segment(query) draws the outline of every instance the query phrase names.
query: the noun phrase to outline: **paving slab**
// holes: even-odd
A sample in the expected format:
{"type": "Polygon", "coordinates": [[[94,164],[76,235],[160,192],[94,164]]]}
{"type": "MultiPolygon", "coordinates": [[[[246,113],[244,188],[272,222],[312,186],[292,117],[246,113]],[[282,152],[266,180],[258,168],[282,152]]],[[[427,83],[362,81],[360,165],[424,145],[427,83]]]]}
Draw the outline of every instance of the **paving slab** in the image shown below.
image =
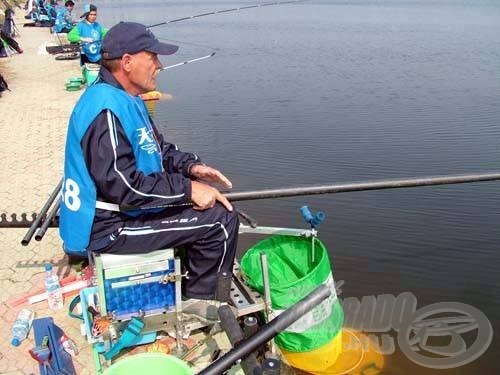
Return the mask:
{"type": "MultiPolygon", "coordinates": [[[[17,214],[39,211],[61,178],[62,165],[66,128],[69,115],[81,92],[67,92],[64,85],[67,78],[82,75],[77,61],[56,61],[53,55],[39,54],[45,50],[46,43],[57,43],[56,37],[46,28],[21,28],[21,37],[17,39],[25,53],[0,59],[0,71],[8,82],[11,92],[4,92],[0,98],[0,163],[0,213],[17,214]]],[[[10,344],[11,327],[20,309],[26,307],[35,311],[37,317],[52,316],[58,325],[76,328],[69,331],[81,350],[77,360],[78,373],[93,373],[90,347],[79,333],[79,323],[69,318],[65,309],[54,313],[48,309],[47,303],[43,302],[30,306],[23,305],[12,308],[6,303],[9,299],[43,286],[43,266],[46,261],[59,262],[64,256],[56,229],[50,228],[41,243],[34,240],[25,248],[20,243],[26,229],[0,229],[0,374],[38,374],[38,366],[28,353],[28,349],[34,346],[33,333],[17,348],[10,344]]],[[[16,10],[16,25],[24,24],[23,11],[16,10]]],[[[68,272],[67,267],[61,267],[57,270],[62,275],[68,272]]]]}

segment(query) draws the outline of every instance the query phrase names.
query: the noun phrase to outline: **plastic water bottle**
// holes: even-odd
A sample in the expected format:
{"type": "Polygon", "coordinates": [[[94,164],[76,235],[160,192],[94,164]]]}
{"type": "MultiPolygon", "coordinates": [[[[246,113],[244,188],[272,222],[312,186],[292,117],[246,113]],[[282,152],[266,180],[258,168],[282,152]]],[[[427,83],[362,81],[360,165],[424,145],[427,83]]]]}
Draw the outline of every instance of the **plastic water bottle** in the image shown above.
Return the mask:
{"type": "Polygon", "coordinates": [[[34,314],[31,310],[27,309],[22,309],[19,313],[12,327],[12,337],[11,344],[15,346],[19,346],[20,344],[27,336],[33,320],[34,314]]]}
{"type": "Polygon", "coordinates": [[[63,298],[62,291],[57,274],[54,273],[52,264],[48,263],[45,266],[46,275],[45,278],[45,287],[47,292],[49,308],[53,310],[60,310],[63,306],[63,298]]]}

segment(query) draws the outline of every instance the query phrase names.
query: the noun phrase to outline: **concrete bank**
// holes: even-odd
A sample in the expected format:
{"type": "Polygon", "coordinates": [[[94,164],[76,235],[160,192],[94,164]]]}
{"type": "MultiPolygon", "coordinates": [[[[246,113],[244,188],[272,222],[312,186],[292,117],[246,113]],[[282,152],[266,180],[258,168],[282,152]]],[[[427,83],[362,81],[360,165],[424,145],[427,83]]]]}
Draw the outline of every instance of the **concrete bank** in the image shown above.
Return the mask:
{"type": "MultiPolygon", "coordinates": [[[[81,92],[66,92],[64,85],[66,78],[81,75],[77,60],[67,61],[56,61],[52,55],[44,54],[46,42],[58,43],[56,37],[46,28],[25,28],[21,25],[26,22],[23,9],[15,8],[17,25],[22,36],[17,39],[25,53],[0,59],[0,71],[8,82],[11,92],[4,92],[0,100],[0,157],[2,165],[0,169],[0,213],[17,213],[38,211],[46,200],[61,177],[63,154],[67,122],[72,109],[81,92]]],[[[0,373],[19,374],[38,373],[38,366],[28,353],[28,349],[34,346],[32,333],[17,349],[10,344],[10,330],[16,316],[21,307],[9,308],[6,302],[13,297],[42,286],[44,261],[54,262],[61,277],[70,271],[64,259],[56,229],[50,229],[42,242],[33,241],[27,248],[19,244],[26,231],[22,229],[0,229],[0,358],[0,373]]],[[[77,323],[68,317],[66,308],[54,314],[47,310],[47,304],[42,302],[28,307],[36,311],[37,317],[52,316],[71,338],[75,339],[82,350],[74,362],[79,374],[93,374],[89,347],[80,335],[77,323]]]]}

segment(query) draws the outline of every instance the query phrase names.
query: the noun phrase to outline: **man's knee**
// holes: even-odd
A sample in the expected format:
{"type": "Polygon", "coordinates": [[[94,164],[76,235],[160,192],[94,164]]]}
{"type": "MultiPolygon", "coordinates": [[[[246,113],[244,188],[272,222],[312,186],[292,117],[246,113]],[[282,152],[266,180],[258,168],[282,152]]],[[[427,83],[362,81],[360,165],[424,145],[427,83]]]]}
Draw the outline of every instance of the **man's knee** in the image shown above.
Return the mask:
{"type": "Polygon", "coordinates": [[[237,212],[234,210],[229,212],[222,204],[218,203],[211,209],[216,212],[217,220],[229,230],[231,230],[234,228],[238,228],[239,224],[239,220],[237,212]]]}
{"type": "Polygon", "coordinates": [[[225,212],[225,225],[228,230],[232,233],[236,232],[237,233],[239,226],[239,219],[236,210],[230,211],[224,208],[225,212]]]}

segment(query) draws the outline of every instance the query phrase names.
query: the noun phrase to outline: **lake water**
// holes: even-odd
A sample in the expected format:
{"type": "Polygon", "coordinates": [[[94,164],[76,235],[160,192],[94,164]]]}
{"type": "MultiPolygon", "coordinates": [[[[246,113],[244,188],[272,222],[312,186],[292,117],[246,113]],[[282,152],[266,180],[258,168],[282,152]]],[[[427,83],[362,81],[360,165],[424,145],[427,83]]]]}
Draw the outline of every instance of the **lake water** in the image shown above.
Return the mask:
{"type": "MultiPolygon", "coordinates": [[[[410,0],[336,1],[313,1],[246,10],[173,23],[151,29],[162,40],[181,45],[178,53],[162,60],[167,65],[216,52],[215,57],[160,73],[159,90],[173,94],[173,100],[157,102],[155,120],[170,140],[185,150],[197,152],[208,163],[220,168],[233,182],[235,191],[343,183],[384,179],[498,171],[500,167],[500,1],[414,1],[410,0]]],[[[494,339],[486,353],[468,365],[438,372],[415,364],[398,351],[388,358],[387,373],[498,374],[500,349],[500,293],[498,288],[500,260],[500,181],[472,184],[365,192],[247,202],[237,205],[264,225],[304,227],[298,208],[305,204],[328,215],[318,234],[328,247],[337,280],[346,280],[340,297],[354,297],[411,292],[418,298],[418,308],[434,303],[453,301],[472,305],[483,312],[493,325],[494,339]]],[[[217,10],[256,3],[252,1],[108,1],[99,1],[99,20],[108,27],[122,19],[150,24],[217,10]]],[[[241,239],[242,250],[250,241],[241,239]]]]}

